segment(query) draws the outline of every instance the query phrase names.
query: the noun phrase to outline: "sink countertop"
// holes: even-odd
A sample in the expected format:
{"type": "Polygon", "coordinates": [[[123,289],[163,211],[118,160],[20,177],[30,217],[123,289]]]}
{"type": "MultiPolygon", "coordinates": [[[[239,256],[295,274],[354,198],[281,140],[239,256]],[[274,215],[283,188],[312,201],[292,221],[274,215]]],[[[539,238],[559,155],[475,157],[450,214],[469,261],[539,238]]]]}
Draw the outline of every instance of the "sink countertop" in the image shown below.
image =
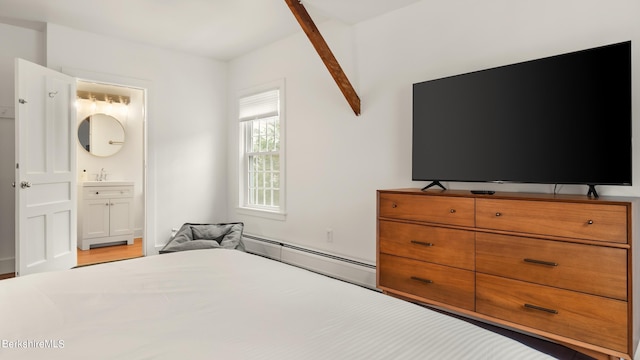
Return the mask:
{"type": "Polygon", "coordinates": [[[82,186],[85,187],[89,187],[108,186],[129,186],[134,185],[134,181],[112,181],[108,180],[106,181],[87,181],[81,182],[82,186]]]}

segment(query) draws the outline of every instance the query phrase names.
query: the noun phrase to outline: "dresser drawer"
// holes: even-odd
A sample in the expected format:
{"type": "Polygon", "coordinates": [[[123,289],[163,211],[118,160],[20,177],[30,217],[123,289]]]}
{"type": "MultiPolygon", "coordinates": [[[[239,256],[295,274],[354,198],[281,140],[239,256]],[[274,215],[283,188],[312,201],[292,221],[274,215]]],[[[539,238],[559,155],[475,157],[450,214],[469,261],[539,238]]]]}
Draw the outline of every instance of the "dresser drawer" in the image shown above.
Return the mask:
{"type": "Polygon", "coordinates": [[[475,233],[471,231],[459,230],[437,227],[380,220],[378,226],[379,251],[383,253],[436,263],[470,270],[474,270],[474,243],[475,233]]]}
{"type": "Polygon", "coordinates": [[[626,249],[621,249],[511,236],[483,233],[477,233],[476,238],[476,270],[480,272],[583,292],[624,300],[627,300],[627,253],[626,249]]]}
{"type": "Polygon", "coordinates": [[[410,220],[453,225],[468,226],[472,227],[475,223],[474,218],[475,200],[472,198],[435,196],[388,193],[379,193],[378,214],[380,217],[410,220]]]}
{"type": "Polygon", "coordinates": [[[111,186],[107,187],[99,187],[83,188],[83,199],[96,199],[119,198],[126,198],[133,197],[133,187],[129,186],[115,187],[117,186],[111,186]]]}
{"type": "Polygon", "coordinates": [[[494,229],[546,235],[622,243],[627,243],[627,207],[623,205],[575,203],[567,202],[514,200],[496,199],[476,199],[476,224],[478,228],[494,229]]]}
{"type": "Polygon", "coordinates": [[[626,353],[628,344],[627,329],[627,303],[622,301],[508,279],[477,273],[476,278],[476,312],[519,324],[626,353]]]}
{"type": "Polygon", "coordinates": [[[378,262],[379,272],[379,286],[400,291],[431,300],[474,311],[474,272],[400,257],[380,253],[378,262]]]}

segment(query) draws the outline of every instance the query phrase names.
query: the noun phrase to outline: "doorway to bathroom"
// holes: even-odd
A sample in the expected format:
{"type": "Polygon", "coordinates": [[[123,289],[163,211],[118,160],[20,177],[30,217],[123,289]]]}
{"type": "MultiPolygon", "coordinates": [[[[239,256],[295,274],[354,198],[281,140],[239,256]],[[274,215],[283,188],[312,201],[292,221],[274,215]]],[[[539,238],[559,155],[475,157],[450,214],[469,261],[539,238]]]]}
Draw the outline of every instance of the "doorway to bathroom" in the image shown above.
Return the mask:
{"type": "Polygon", "coordinates": [[[146,89],[119,84],[80,79],[77,82],[76,110],[77,125],[78,213],[78,256],[78,266],[121,260],[145,255],[145,222],[146,170],[145,166],[146,130],[146,89]]]}

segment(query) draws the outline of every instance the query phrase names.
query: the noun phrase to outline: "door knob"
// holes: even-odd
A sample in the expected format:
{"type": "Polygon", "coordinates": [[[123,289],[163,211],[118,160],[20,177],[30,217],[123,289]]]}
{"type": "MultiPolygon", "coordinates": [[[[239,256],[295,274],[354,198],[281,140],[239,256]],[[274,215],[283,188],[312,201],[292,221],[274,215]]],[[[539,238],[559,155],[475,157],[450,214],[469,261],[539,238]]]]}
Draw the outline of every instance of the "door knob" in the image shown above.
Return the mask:
{"type": "Polygon", "coordinates": [[[20,184],[21,188],[26,189],[24,188],[29,188],[33,185],[28,181],[22,181],[20,184]]]}

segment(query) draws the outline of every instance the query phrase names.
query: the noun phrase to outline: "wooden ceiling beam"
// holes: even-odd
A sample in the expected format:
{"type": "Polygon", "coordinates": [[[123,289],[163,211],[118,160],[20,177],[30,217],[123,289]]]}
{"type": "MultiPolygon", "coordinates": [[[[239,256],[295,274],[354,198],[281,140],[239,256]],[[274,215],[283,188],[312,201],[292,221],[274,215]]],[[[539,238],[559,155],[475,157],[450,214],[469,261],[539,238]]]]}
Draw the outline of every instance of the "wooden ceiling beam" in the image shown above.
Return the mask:
{"type": "Polygon", "coordinates": [[[361,111],[360,104],[360,99],[343,70],[338,62],[310,16],[299,0],[285,0],[290,9],[314,47],[349,104],[356,115],[360,115],[361,111]]]}

